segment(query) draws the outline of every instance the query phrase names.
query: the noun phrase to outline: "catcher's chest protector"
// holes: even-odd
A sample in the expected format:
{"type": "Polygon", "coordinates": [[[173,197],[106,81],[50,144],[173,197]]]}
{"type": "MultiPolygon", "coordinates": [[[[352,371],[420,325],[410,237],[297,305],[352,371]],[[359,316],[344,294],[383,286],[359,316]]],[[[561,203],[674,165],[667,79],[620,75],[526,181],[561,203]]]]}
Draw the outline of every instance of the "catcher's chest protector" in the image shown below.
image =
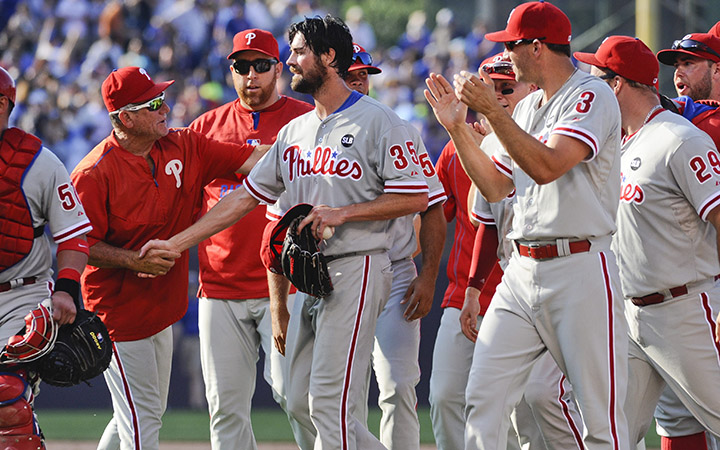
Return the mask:
{"type": "Polygon", "coordinates": [[[40,140],[34,136],[16,128],[9,128],[3,133],[0,145],[0,209],[1,213],[0,218],[0,271],[4,271],[18,262],[28,254],[32,248],[35,232],[32,226],[32,218],[24,195],[21,188],[23,177],[27,170],[32,164],[42,145],[40,140]]]}

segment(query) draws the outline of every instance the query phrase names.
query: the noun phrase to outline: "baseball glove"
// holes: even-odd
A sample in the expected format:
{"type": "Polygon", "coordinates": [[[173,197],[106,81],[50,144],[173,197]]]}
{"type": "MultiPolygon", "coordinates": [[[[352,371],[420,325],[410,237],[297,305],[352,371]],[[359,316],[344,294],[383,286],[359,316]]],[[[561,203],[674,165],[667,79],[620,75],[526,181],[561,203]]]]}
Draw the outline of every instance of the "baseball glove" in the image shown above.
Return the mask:
{"type": "Polygon", "coordinates": [[[282,247],[281,260],[283,273],[293,284],[300,291],[316,297],[327,297],[334,290],[324,254],[318,250],[318,243],[312,234],[310,225],[298,231],[298,226],[306,215],[300,215],[293,219],[288,228],[282,247]]]}
{"type": "Polygon", "coordinates": [[[106,370],[110,363],[112,356],[112,346],[106,326],[97,315],[86,310],[78,309],[74,323],[61,326],[53,350],[36,362],[35,368],[42,380],[51,385],[65,387],[73,386],[98,376],[106,370]]]}

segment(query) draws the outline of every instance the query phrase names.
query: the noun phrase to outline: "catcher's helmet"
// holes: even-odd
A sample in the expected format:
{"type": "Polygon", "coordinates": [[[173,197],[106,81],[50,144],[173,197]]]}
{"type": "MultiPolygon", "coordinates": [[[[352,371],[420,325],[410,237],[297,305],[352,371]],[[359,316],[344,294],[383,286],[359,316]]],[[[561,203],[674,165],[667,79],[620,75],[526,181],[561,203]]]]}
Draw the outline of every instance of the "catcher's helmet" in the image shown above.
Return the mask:
{"type": "Polygon", "coordinates": [[[10,75],[4,68],[0,67],[0,94],[5,96],[9,98],[13,105],[15,104],[16,94],[16,85],[14,79],[10,75]]]}

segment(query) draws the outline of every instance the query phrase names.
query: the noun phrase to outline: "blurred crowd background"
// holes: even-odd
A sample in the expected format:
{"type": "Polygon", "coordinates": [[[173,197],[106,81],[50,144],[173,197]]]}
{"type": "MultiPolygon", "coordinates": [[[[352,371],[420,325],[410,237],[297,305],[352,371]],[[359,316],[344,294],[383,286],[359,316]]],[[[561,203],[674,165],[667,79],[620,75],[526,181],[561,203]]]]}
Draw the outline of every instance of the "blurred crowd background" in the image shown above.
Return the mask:
{"type": "MultiPolygon", "coordinates": [[[[503,49],[497,44],[484,40],[485,31],[503,28],[507,13],[516,3],[497,0],[455,0],[450,6],[441,0],[407,0],[401,3],[377,0],[2,0],[0,7],[0,63],[18,82],[18,104],[10,123],[36,135],[72,170],[85,154],[110,133],[111,127],[100,94],[101,83],[113,69],[131,65],[145,67],[155,81],[177,80],[168,92],[171,126],[185,126],[203,112],[235,98],[227,58],[234,34],[249,27],[271,30],[280,44],[283,63],[288,54],[287,27],[304,17],[330,13],[345,19],[356,41],[371,53],[383,72],[372,77],[372,95],[419,128],[434,162],[447,140],[447,135],[434,119],[422,95],[424,79],[430,71],[442,73],[449,77],[463,69],[476,70],[483,59],[503,49]]],[[[570,16],[573,23],[573,50],[594,50],[606,34],[635,34],[635,2],[604,0],[600,2],[574,2],[570,0],[554,0],[570,16]]],[[[667,0],[658,23],[662,44],[668,45],[688,32],[707,30],[720,10],[715,0],[667,0]]],[[[286,68],[279,86],[283,94],[297,96],[289,87],[289,73],[286,68]]],[[[664,69],[662,79],[671,90],[668,71],[664,69]]]]}
{"type": "MultiPolygon", "coordinates": [[[[101,83],[113,69],[131,65],[145,67],[155,81],[177,80],[169,92],[171,126],[186,126],[201,113],[235,98],[226,57],[230,51],[234,34],[249,27],[271,30],[280,43],[282,62],[288,55],[286,30],[290,24],[303,18],[330,13],[344,18],[357,42],[372,54],[383,73],[373,77],[373,96],[392,107],[403,118],[410,121],[422,131],[428,149],[435,161],[448,137],[434,120],[428,120],[429,110],[422,95],[422,81],[430,71],[451,74],[469,67],[476,68],[483,59],[500,48],[494,43],[484,41],[485,26],[479,22],[470,30],[457,29],[453,11],[444,7],[432,19],[432,29],[425,11],[417,10],[408,15],[405,30],[394,45],[380,48],[372,25],[365,20],[362,8],[356,5],[341,12],[320,7],[312,0],[131,0],[106,2],[101,0],[3,0],[0,15],[0,63],[18,82],[17,106],[10,123],[36,135],[72,170],[84,155],[110,133],[111,127],[100,93],[101,83]]],[[[285,70],[279,85],[283,94],[297,96],[289,87],[289,72],[285,70]]]]}

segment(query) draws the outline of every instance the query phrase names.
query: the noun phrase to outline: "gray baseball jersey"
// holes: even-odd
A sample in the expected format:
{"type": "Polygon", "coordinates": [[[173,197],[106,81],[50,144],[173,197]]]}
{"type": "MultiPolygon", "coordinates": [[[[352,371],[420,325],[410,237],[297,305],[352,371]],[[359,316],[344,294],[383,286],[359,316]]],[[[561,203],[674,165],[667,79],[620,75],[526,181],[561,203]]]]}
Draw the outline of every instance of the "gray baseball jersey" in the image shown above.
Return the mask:
{"type": "Polygon", "coordinates": [[[658,114],[633,135],[624,139],[622,158],[622,190],[617,218],[618,232],[615,237],[614,246],[618,259],[623,292],[626,297],[639,297],[665,289],[711,278],[720,273],[716,243],[716,231],[713,225],[705,221],[709,211],[720,204],[720,159],[709,136],[692,125],[684,118],[667,110],[658,114]]]}
{"type": "MultiPolygon", "coordinates": [[[[34,228],[49,224],[50,233],[57,244],[89,232],[92,227],[78,198],[67,171],[63,164],[51,151],[43,147],[32,165],[28,169],[23,179],[22,188],[29,207],[34,228]]],[[[47,280],[52,276],[51,264],[52,260],[49,239],[44,235],[35,239],[30,253],[18,263],[0,273],[0,283],[19,278],[34,276],[47,280]]]]}
{"type": "MultiPolygon", "coordinates": [[[[262,202],[273,205],[285,190],[286,201],[293,205],[298,203],[323,204],[334,207],[370,201],[385,193],[428,193],[428,187],[418,167],[413,163],[408,145],[414,142],[406,124],[387,107],[369,97],[352,94],[353,104],[321,121],[313,110],[288,123],[280,132],[276,142],[253,169],[244,184],[249,193],[262,202]]],[[[345,223],[335,229],[335,234],[323,252],[328,255],[389,249],[386,233],[387,221],[345,223]]]]}
{"type": "Polygon", "coordinates": [[[546,103],[538,107],[543,94],[541,90],[531,93],[516,106],[513,117],[521,128],[542,142],[547,142],[551,134],[561,134],[580,140],[589,146],[592,152],[586,160],[572,168],[568,173],[551,183],[542,186],[537,184],[512,161],[502,147],[494,156],[498,170],[513,178],[517,196],[512,230],[508,237],[512,239],[538,240],[560,238],[586,238],[596,236],[608,236],[616,230],[615,218],[620,190],[620,164],[619,160],[620,128],[619,109],[616,99],[606,84],[601,80],[586,73],[576,71],[557,93],[546,103]]]}

